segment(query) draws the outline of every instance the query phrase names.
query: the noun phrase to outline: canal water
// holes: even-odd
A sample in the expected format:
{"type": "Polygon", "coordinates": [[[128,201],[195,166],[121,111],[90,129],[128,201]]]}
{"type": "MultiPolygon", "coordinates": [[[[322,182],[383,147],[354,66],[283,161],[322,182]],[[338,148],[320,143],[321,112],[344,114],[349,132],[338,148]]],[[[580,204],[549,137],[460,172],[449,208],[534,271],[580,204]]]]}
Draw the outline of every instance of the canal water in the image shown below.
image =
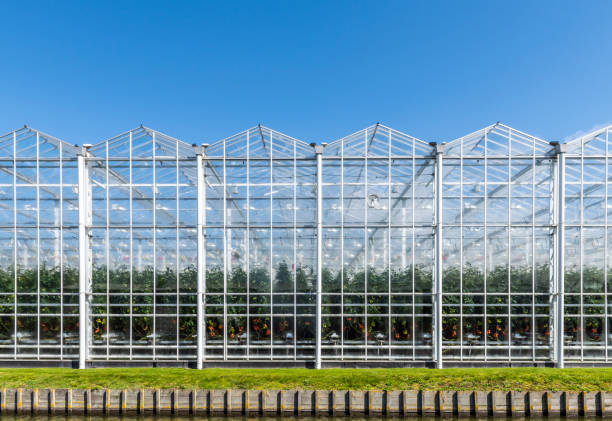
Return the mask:
{"type": "MultiPolygon", "coordinates": [[[[420,417],[365,417],[361,416],[349,417],[337,417],[323,416],[319,417],[305,416],[301,417],[259,416],[253,416],[249,417],[243,416],[218,416],[202,417],[180,416],[173,417],[163,416],[127,416],[123,417],[119,416],[25,416],[5,415],[0,417],[1,421],[115,421],[174,421],[181,419],[196,421],[202,420],[211,421],[321,421],[325,420],[348,421],[363,421],[370,420],[374,418],[384,418],[390,421],[410,420],[415,421],[440,421],[444,419],[452,418],[471,421],[482,420],[484,417],[432,417],[428,416],[420,417]]],[[[531,420],[536,421],[558,421],[578,418],[582,421],[601,420],[601,417],[516,417],[525,421],[531,420]]],[[[497,417],[488,417],[492,421],[499,421],[503,418],[497,417]]]]}

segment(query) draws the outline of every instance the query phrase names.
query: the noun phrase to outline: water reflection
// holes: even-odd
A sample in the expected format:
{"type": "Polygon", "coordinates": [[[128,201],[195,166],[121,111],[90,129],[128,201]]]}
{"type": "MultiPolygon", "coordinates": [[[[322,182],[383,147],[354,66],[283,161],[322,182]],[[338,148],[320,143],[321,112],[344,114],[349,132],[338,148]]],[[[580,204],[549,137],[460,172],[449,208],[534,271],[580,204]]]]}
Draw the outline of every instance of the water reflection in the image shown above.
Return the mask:
{"type": "MultiPolygon", "coordinates": [[[[2,417],[3,420],[14,421],[174,421],[178,419],[215,421],[226,421],[230,420],[235,421],[245,420],[254,421],[320,421],[323,419],[336,420],[357,421],[375,418],[383,416],[376,416],[368,417],[364,416],[344,417],[329,417],[323,416],[319,417],[305,416],[298,417],[276,416],[217,416],[203,417],[181,416],[172,417],[166,416],[110,416],[106,417],[102,416],[15,416],[7,415],[2,417]]],[[[389,421],[398,420],[440,421],[449,417],[437,417],[426,416],[422,417],[383,417],[389,421]]],[[[568,418],[562,417],[515,417],[512,419],[527,419],[537,421],[560,421],[568,418]]],[[[599,419],[601,417],[580,417],[580,421],[587,421],[599,419]]],[[[462,419],[473,421],[482,420],[484,417],[467,417],[462,419]]],[[[500,417],[488,417],[491,421],[500,419],[500,417]]]]}

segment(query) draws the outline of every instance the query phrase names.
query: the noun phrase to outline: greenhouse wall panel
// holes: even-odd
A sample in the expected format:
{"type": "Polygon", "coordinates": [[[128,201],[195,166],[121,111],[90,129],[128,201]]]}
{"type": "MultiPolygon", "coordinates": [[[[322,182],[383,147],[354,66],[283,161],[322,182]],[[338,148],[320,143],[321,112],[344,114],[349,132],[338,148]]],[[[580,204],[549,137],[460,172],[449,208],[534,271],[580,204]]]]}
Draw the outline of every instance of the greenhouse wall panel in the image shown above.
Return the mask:
{"type": "Polygon", "coordinates": [[[226,363],[332,366],[346,364],[448,366],[466,364],[554,365],[609,363],[612,327],[609,315],[608,271],[611,265],[608,185],[612,172],[608,159],[610,127],[564,143],[550,142],[498,123],[448,142],[426,142],[378,123],[329,143],[311,144],[260,125],[214,143],[193,145],[142,126],[93,145],[75,146],[26,126],[0,138],[0,361],[72,362],[81,367],[108,363],[185,364],[197,367],[226,363]]]}

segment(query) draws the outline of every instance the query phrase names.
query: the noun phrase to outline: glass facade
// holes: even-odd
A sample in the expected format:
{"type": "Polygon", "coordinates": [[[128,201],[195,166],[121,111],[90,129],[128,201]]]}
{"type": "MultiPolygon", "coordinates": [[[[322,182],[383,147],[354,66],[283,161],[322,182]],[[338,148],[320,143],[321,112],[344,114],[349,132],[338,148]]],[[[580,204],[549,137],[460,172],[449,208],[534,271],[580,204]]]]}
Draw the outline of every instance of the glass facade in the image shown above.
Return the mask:
{"type": "Polygon", "coordinates": [[[79,259],[78,226],[78,180],[76,148],[50,136],[25,128],[0,137],[0,301],[0,359],[79,359],[79,259]]]}
{"type": "Polygon", "coordinates": [[[498,123],[447,143],[429,143],[379,124],[326,144],[312,145],[260,125],[209,145],[192,145],[143,126],[94,145],[75,146],[27,127],[0,137],[0,360],[79,361],[81,366],[110,360],[189,363],[197,366],[232,361],[332,364],[359,362],[451,365],[464,363],[573,364],[611,361],[612,325],[609,314],[608,271],[612,269],[608,209],[612,208],[609,127],[562,144],[548,142],[498,123]]]}
{"type": "Polygon", "coordinates": [[[554,343],[551,336],[554,284],[553,276],[555,172],[554,148],[546,142],[504,126],[498,125],[469,135],[449,144],[444,156],[443,191],[443,275],[442,342],[444,357],[450,360],[511,360],[545,361],[552,359],[554,343]]]}

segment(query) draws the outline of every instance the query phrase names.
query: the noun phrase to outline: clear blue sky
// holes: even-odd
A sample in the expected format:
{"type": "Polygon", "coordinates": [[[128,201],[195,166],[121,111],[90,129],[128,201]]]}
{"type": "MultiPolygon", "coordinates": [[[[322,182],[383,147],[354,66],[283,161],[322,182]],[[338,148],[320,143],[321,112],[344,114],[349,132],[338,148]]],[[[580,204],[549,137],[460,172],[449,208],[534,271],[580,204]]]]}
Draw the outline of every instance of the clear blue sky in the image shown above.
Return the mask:
{"type": "Polygon", "coordinates": [[[0,7],[2,27],[0,38],[0,132],[4,133],[26,124],[74,143],[94,143],[142,123],[190,142],[213,141],[260,123],[307,141],[329,141],[378,121],[427,141],[449,140],[497,121],[553,141],[612,122],[612,1],[469,1],[364,2],[360,1],[144,2],[32,2],[6,1],[0,7]]]}

